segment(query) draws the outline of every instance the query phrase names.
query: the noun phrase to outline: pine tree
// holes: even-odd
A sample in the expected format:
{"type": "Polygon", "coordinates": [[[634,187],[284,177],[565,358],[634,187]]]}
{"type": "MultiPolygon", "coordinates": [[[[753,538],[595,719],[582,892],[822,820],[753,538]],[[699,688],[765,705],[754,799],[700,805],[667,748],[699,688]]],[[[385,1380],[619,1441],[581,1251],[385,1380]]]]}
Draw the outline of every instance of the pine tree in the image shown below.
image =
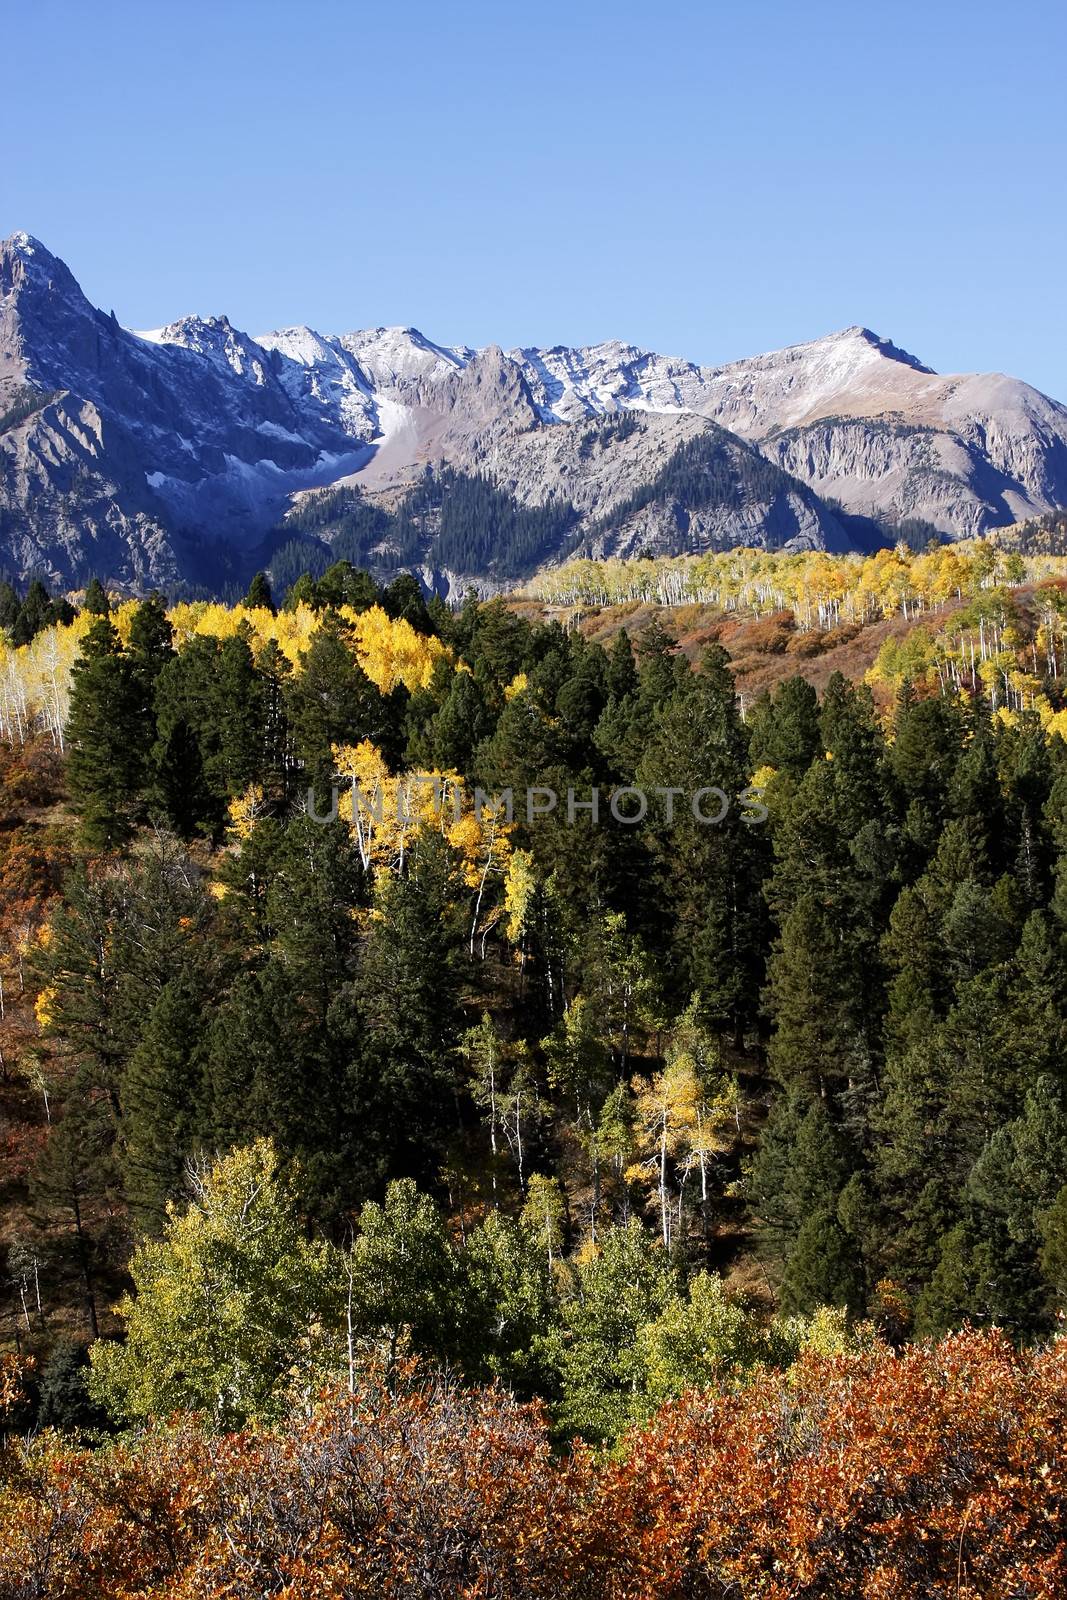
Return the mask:
{"type": "Polygon", "coordinates": [[[287,685],[292,675],[292,667],[275,640],[269,640],[255,658],[260,683],[261,731],[260,779],[267,801],[278,807],[289,796],[294,762],[287,709],[287,685]]]}
{"type": "Polygon", "coordinates": [[[481,683],[469,672],[453,673],[450,689],[432,724],[432,763],[443,771],[455,771],[463,775],[470,774],[474,749],[493,732],[493,719],[481,683]]]}
{"type": "Polygon", "coordinates": [[[31,1194],[35,1207],[69,1217],[73,1230],[73,1252],[83,1289],[88,1323],[94,1340],[99,1336],[97,1292],[97,1243],[90,1225],[90,1207],[93,1200],[114,1204],[113,1128],[103,1104],[78,1091],[68,1098],[63,1115],[50,1129],[48,1139],[31,1172],[31,1194]]]}
{"type": "Polygon", "coordinates": [[[793,676],[777,685],[772,695],[764,693],[757,701],[750,714],[752,768],[768,765],[798,781],[814,760],[823,756],[817,693],[804,678],[793,676]]]}
{"type": "Polygon", "coordinates": [[[128,661],[122,650],[117,632],[107,618],[101,618],[91,626],[72,670],[70,708],[67,731],[69,782],[73,799],[81,817],[83,838],[92,848],[113,849],[130,837],[132,812],[141,775],[138,762],[137,711],[131,686],[128,661]]]}
{"type": "Polygon", "coordinates": [[[276,609],[268,576],[265,572],[259,571],[253,576],[247,593],[242,604],[249,609],[265,609],[274,614],[276,609]]]}
{"type": "Polygon", "coordinates": [[[896,711],[893,742],[889,751],[889,766],[906,799],[921,801],[928,809],[935,822],[942,818],[948,801],[948,791],[960,758],[962,737],[959,712],[952,702],[943,698],[931,698],[917,701],[902,692],[896,711]]]}
{"type": "Polygon", "coordinates": [[[862,1280],[856,1257],[855,1246],[841,1225],[833,1208],[823,1207],[810,1213],[802,1222],[787,1263],[782,1286],[782,1305],[785,1312],[808,1313],[823,1305],[842,1306],[854,1311],[863,1304],[862,1280]]]}
{"type": "Polygon", "coordinates": [[[638,786],[647,793],[677,789],[670,818],[665,804],[650,829],[650,843],[659,867],[658,884],[674,933],[673,941],[682,995],[699,994],[704,1019],[720,1031],[731,1030],[739,1044],[753,1025],[758,1007],[765,925],[761,883],[767,864],[767,841],[758,828],[746,822],[740,797],[750,781],[747,736],[737,709],[727,653],[716,645],[705,652],[698,672],[661,707],[653,728],[645,734],[646,752],[637,771],[638,786]],[[705,816],[722,814],[717,824],[698,821],[692,802],[702,789],[707,792],[698,801],[705,816]],[[684,874],[677,871],[679,861],[686,863],[684,874]]]}
{"type": "Polygon", "coordinates": [[[331,750],[334,745],[356,745],[366,738],[390,756],[397,757],[400,731],[384,699],[355,658],[349,626],[337,615],[327,613],[302,658],[301,667],[286,684],[286,708],[296,755],[302,765],[308,782],[314,783],[318,792],[327,790],[334,766],[331,750]]]}
{"type": "Polygon", "coordinates": [[[609,654],[607,678],[607,689],[609,697],[619,703],[636,692],[638,680],[632,642],[626,630],[622,629],[614,640],[609,654]]]}
{"type": "Polygon", "coordinates": [[[211,998],[203,973],[187,964],[167,983],[148,1017],[142,1037],[124,1072],[121,1092],[124,1115],[119,1161],[125,1196],[141,1231],[157,1235],[164,1227],[168,1202],[179,1197],[186,1158],[194,1151],[200,1131],[198,1113],[203,1100],[201,1079],[205,1043],[203,1019],[211,998]]]}
{"type": "Polygon", "coordinates": [[[156,717],[156,690],[161,671],[174,658],[173,633],[161,596],[153,594],[138,607],[131,621],[127,653],[127,666],[133,722],[137,728],[134,736],[139,788],[144,792],[151,791],[154,781],[153,753],[157,736],[156,717]]]}
{"type": "Polygon", "coordinates": [[[810,1091],[822,1093],[828,1085],[840,1090],[850,1079],[865,1080],[870,1066],[863,1027],[862,998],[848,962],[848,950],[843,931],[813,893],[800,897],[785,916],[770,968],[769,997],[774,1029],[769,1045],[769,1063],[780,1084],[800,1083],[810,1091]]]}
{"type": "Polygon", "coordinates": [[[211,750],[204,761],[205,776],[218,796],[221,807],[262,777],[264,716],[262,680],[256,668],[248,632],[243,631],[222,641],[215,663],[211,750]]]}
{"type": "Polygon", "coordinates": [[[1041,1238],[1040,1266],[1051,1292],[1055,1304],[1060,1311],[1067,1303],[1067,1184],[1065,1184],[1048,1208],[1038,1218],[1041,1238]]]}
{"type": "Polygon", "coordinates": [[[904,888],[893,906],[887,931],[882,940],[882,954],[892,975],[888,988],[888,1007],[885,1027],[888,1054],[899,1054],[926,1039],[936,1022],[945,1016],[952,996],[944,967],[939,908],[927,877],[915,885],[904,888]]]}
{"type": "Polygon", "coordinates": [[[1052,1077],[1040,1077],[1026,1096],[1021,1115],[997,1128],[974,1164],[967,1180],[967,1195],[979,1209],[1001,1218],[1013,1243],[1035,1258],[1040,1246],[1040,1216],[1053,1205],[1062,1186],[1067,1182],[1067,1107],[1061,1087],[1052,1077]]]}
{"type": "Polygon", "coordinates": [[[775,868],[766,883],[766,899],[779,925],[769,967],[772,1022],[776,1025],[771,1047],[771,1063],[778,1076],[800,1072],[811,1082],[824,1080],[847,1092],[852,1120],[860,1134],[870,1111],[882,1044],[880,1019],[884,1006],[884,977],[879,945],[889,908],[897,865],[894,833],[881,762],[881,748],[867,697],[857,695],[834,675],[820,719],[827,758],[813,762],[777,818],[774,836],[775,868]]]}
{"type": "Polygon", "coordinates": [[[89,1368],[88,1346],[64,1338],[53,1347],[42,1370],[37,1423],[40,1428],[50,1428],[69,1436],[96,1435],[106,1428],[108,1420],[105,1412],[90,1397],[86,1380],[89,1368]]]}
{"type": "Polygon", "coordinates": [[[207,719],[212,700],[215,644],[210,638],[196,637],[161,667],[156,680],[155,703],[157,734],[151,757],[154,779],[149,799],[163,811],[176,831],[186,839],[199,832],[217,833],[222,823],[217,799],[212,793],[204,770],[205,758],[201,748],[201,731],[207,719]]]}
{"type": "Polygon", "coordinates": [[[12,643],[17,646],[29,644],[37,634],[56,620],[56,609],[44,584],[36,577],[30,584],[11,629],[12,643]]]}
{"type": "Polygon", "coordinates": [[[460,1033],[459,986],[461,941],[454,918],[451,867],[443,847],[432,837],[421,841],[417,874],[387,880],[381,888],[377,911],[360,963],[357,1006],[364,1038],[360,1058],[354,1066],[353,1095],[370,1158],[383,1161],[385,1170],[418,1176],[432,1172],[448,1125],[460,1033]]]}
{"type": "Polygon", "coordinates": [[[763,1248],[772,1256],[788,1259],[805,1219],[820,1211],[835,1214],[838,1198],[847,1181],[853,1161],[848,1146],[836,1130],[824,1103],[798,1087],[777,1099],[749,1171],[747,1185],[751,1206],[757,1219],[763,1248]]]}
{"type": "Polygon", "coordinates": [[[10,582],[3,580],[0,584],[0,628],[10,633],[17,621],[20,608],[20,601],[16,591],[10,582]]]}
{"type": "Polygon", "coordinates": [[[100,617],[105,617],[110,615],[111,608],[109,598],[99,579],[95,576],[90,579],[85,591],[82,608],[89,615],[100,617]]]}
{"type": "Polygon", "coordinates": [[[970,1210],[944,1237],[939,1262],[916,1304],[915,1330],[918,1335],[940,1335],[958,1328],[966,1321],[982,1325],[993,1324],[1022,1332],[1033,1327],[1043,1293],[1024,1252],[1012,1240],[1002,1218],[990,1213],[983,1215],[970,1210]]]}

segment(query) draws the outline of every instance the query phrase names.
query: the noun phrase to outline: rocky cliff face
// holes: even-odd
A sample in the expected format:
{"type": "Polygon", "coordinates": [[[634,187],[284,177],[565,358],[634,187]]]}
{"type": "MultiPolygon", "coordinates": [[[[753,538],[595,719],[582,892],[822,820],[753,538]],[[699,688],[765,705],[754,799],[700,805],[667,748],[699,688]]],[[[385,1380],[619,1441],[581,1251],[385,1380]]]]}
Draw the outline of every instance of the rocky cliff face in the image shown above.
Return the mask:
{"type": "Polygon", "coordinates": [[[338,420],[297,407],[279,379],[272,356],[222,319],[187,318],[147,337],[137,336],[88,303],[67,267],[24,233],[0,245],[0,563],[20,575],[41,570],[57,582],[79,582],[92,570],[134,586],[167,581],[194,568],[206,541],[237,548],[258,542],[267,526],[284,512],[294,488],[330,483],[339,471],[357,464],[360,444],[338,420]]]}
{"type": "MultiPolygon", "coordinates": [[[[20,233],[0,246],[0,568],[75,585],[93,571],[133,586],[213,581],[261,556],[260,542],[307,490],[348,483],[390,507],[430,469],[446,463],[460,473],[485,475],[523,507],[567,506],[568,547],[623,554],[646,548],[669,553],[742,543],[793,548],[844,548],[856,531],[827,501],[884,528],[904,517],[923,517],[949,536],[963,536],[1067,503],[1067,410],[1019,381],[1001,376],[939,377],[907,353],[862,328],[715,369],[613,343],[579,349],[482,349],[439,346],[414,329],[373,329],[331,336],[301,326],[251,338],[222,318],[188,317],[148,333],[134,333],[88,303],[67,267],[31,237],[20,233]]],[[[480,563],[497,579],[519,576],[486,556],[480,563]]]]}

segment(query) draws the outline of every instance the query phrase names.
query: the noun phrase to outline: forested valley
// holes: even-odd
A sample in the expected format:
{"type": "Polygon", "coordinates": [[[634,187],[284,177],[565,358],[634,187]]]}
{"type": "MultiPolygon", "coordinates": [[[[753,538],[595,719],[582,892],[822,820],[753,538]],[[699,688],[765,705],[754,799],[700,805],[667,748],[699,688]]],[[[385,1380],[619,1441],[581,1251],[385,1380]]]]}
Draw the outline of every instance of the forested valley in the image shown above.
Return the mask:
{"type": "Polygon", "coordinates": [[[7,1597],[587,1597],[1050,1597],[1067,1590],[1067,798],[1067,575],[978,546],[850,559],[735,552],[697,562],[575,563],[516,601],[427,602],[413,577],[382,586],[345,560],[276,597],[262,574],[240,606],[119,599],[94,582],[76,604],[0,592],[0,1149],[0,1595],[7,1597]],[[730,639],[736,624],[774,673],[761,693],[738,696],[730,639]],[[854,677],[812,667],[892,621],[854,677]]]}

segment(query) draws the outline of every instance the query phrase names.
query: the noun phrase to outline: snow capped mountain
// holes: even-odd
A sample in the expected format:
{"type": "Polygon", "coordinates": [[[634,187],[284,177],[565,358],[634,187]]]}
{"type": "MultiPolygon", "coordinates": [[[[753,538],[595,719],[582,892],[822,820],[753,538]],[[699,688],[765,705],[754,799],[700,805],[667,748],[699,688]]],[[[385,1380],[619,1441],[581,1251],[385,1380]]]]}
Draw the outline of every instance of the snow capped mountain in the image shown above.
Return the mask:
{"type": "Polygon", "coordinates": [[[439,345],[414,328],[374,328],[327,335],[299,325],[251,338],[222,317],[185,316],[161,328],[136,333],[90,305],[67,267],[31,236],[19,232],[0,246],[0,563],[19,576],[38,569],[71,583],[93,568],[132,585],[211,580],[211,567],[235,571],[305,490],[347,483],[390,505],[431,466],[487,476],[522,507],[566,506],[570,541],[592,549],[692,549],[738,542],[843,548],[863,525],[869,537],[891,537],[893,523],[922,517],[949,536],[960,536],[1067,503],[1067,409],[1005,375],[942,376],[864,327],[715,368],[613,342],[578,348],[481,349],[439,345]],[[827,498],[867,524],[843,522],[827,498]]]}
{"type": "Polygon", "coordinates": [[[358,361],[376,388],[399,388],[426,383],[433,384],[463,368],[477,352],[467,347],[454,349],[436,345],[414,328],[377,328],[342,335],[340,342],[358,361]]]}

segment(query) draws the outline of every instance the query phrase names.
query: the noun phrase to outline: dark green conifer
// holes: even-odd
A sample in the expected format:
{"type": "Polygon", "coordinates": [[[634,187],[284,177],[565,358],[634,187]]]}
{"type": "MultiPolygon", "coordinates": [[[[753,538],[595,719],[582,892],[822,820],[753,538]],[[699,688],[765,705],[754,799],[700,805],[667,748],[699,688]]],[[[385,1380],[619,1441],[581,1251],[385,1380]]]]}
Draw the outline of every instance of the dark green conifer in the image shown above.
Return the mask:
{"type": "Polygon", "coordinates": [[[109,616],[111,609],[109,598],[99,579],[93,575],[86,588],[82,608],[87,613],[93,616],[109,616]]]}
{"type": "Polygon", "coordinates": [[[113,625],[103,616],[92,625],[83,642],[81,653],[72,670],[70,708],[67,728],[68,778],[74,803],[80,815],[83,838],[94,849],[114,849],[130,837],[132,813],[141,777],[138,755],[138,725],[128,663],[113,625]]]}
{"type": "Polygon", "coordinates": [[[276,609],[274,602],[269,578],[265,572],[259,571],[253,576],[243,603],[247,609],[266,609],[273,614],[276,609]]]}

